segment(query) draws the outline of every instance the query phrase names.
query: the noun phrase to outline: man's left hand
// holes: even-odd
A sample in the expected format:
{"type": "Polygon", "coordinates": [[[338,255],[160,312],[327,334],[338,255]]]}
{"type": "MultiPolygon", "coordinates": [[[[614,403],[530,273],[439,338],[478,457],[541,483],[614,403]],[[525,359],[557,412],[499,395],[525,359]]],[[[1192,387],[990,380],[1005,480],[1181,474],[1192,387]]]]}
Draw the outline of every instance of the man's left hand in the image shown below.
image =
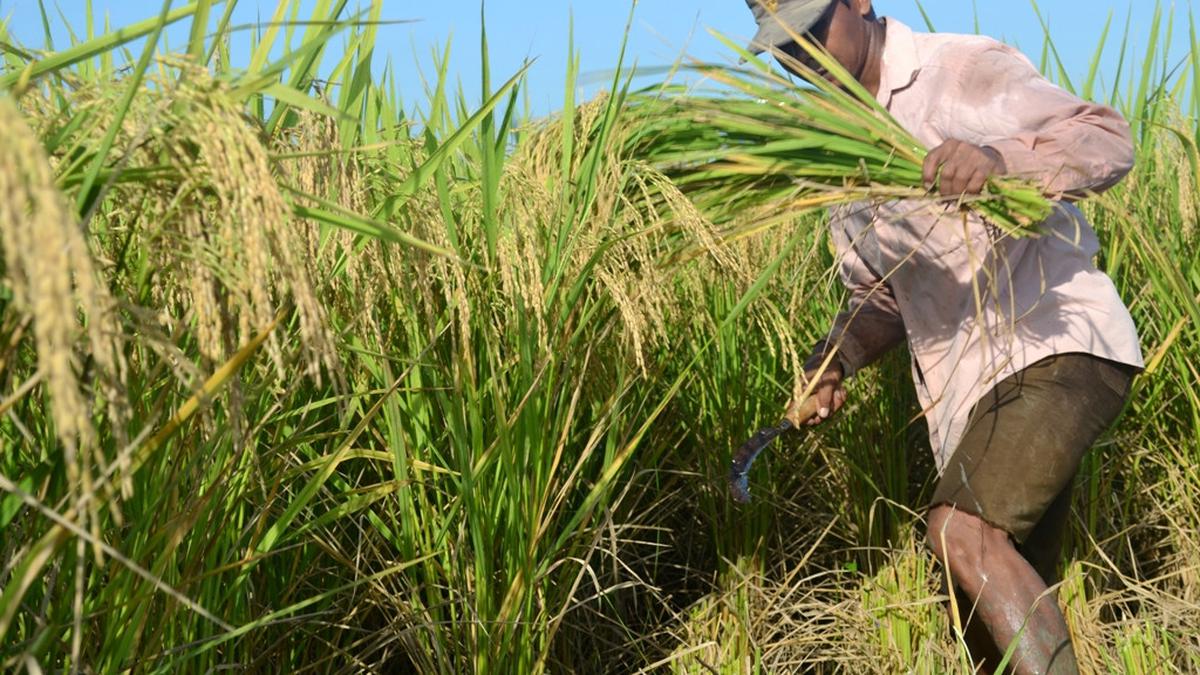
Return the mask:
{"type": "Polygon", "coordinates": [[[981,194],[989,178],[1006,173],[1006,165],[1000,153],[993,149],[956,140],[949,140],[932,150],[925,159],[923,170],[923,180],[926,188],[932,190],[936,182],[941,194],[946,197],[981,194]]]}

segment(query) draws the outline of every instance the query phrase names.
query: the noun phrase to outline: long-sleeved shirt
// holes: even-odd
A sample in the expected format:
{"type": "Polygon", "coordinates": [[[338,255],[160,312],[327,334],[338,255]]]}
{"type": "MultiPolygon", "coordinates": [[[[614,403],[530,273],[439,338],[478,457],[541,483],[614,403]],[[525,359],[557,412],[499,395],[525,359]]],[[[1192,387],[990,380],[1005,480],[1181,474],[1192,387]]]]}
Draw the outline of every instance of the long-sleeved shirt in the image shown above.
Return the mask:
{"type": "Polygon", "coordinates": [[[1017,239],[1003,236],[995,227],[946,205],[901,201],[855,205],[833,211],[830,230],[841,261],[841,278],[850,291],[849,308],[838,316],[825,343],[835,346],[848,376],[907,339],[910,348],[914,378],[940,471],[964,434],[973,406],[995,383],[1050,355],[1080,351],[1137,367],[1144,365],[1136,328],[1112,281],[1092,264],[1100,245],[1090,224],[1067,199],[1103,190],[1118,182],[1132,167],[1133,151],[1128,124],[1112,109],[1084,101],[1046,81],[1024,55],[988,37],[919,33],[888,19],[878,99],[903,126],[931,149],[951,139],[994,148],[1004,159],[1009,175],[1036,180],[1055,201],[1054,213],[1041,225],[1042,236],[1017,239]]]}

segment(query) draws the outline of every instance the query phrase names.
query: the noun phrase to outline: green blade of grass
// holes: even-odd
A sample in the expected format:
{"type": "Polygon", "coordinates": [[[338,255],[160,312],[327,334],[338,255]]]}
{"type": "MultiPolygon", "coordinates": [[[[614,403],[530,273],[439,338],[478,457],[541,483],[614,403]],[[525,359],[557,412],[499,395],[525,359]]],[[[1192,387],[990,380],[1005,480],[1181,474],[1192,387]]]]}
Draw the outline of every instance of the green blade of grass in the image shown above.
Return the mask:
{"type": "Polygon", "coordinates": [[[213,4],[213,0],[198,0],[193,16],[189,38],[187,52],[197,63],[203,63],[205,55],[205,44],[210,12],[213,4]]]}
{"type": "Polygon", "coordinates": [[[531,65],[527,64],[514,75],[447,139],[420,165],[414,169],[410,175],[393,189],[391,196],[385,198],[375,212],[377,217],[382,214],[392,215],[428,181],[442,164],[467,141],[487,116],[522,79],[531,65]]]}
{"type": "Polygon", "coordinates": [[[1036,0],[1030,0],[1032,6],[1036,16],[1042,28],[1043,32],[1044,47],[1053,58],[1060,85],[1072,93],[1078,93],[1067,72],[1052,35],[1048,22],[1044,17],[1036,0]]]}
{"type": "Polygon", "coordinates": [[[265,32],[258,38],[256,47],[250,58],[247,70],[252,73],[257,73],[264,70],[274,48],[276,39],[283,25],[287,13],[292,3],[287,0],[278,0],[271,18],[265,26],[265,32]]]}
{"type": "Polygon", "coordinates": [[[109,160],[109,154],[136,95],[141,91],[144,76],[157,50],[159,38],[168,21],[172,0],[164,0],[156,26],[148,35],[142,54],[126,84],[126,90],[117,107],[114,119],[96,151],[91,164],[85,172],[76,201],[76,208],[86,228],[95,205],[101,199],[93,190],[97,177],[109,160]]]}
{"type": "Polygon", "coordinates": [[[297,217],[311,220],[384,241],[410,246],[437,255],[457,260],[457,255],[453,252],[421,240],[395,227],[383,222],[351,213],[313,195],[299,195],[302,200],[308,200],[324,205],[323,209],[293,203],[293,211],[297,217]]]}
{"type": "Polygon", "coordinates": [[[118,47],[161,30],[163,26],[172,24],[191,16],[200,7],[197,1],[180,8],[169,12],[164,17],[155,17],[108,33],[65,50],[59,51],[29,63],[20,71],[0,76],[0,89],[11,89],[20,90],[37,79],[114,49],[118,47]]]}
{"type": "MultiPolygon", "coordinates": [[[[260,348],[283,318],[282,313],[272,325],[263,330],[252,340],[244,346],[208,378],[198,393],[191,397],[159,431],[139,447],[130,465],[129,471],[135,472],[175,434],[181,427],[210,401],[260,348]]],[[[22,599],[57,551],[68,539],[70,532],[57,523],[31,547],[17,566],[0,596],[0,641],[7,635],[22,599]]],[[[112,494],[112,487],[122,481],[109,479],[95,485],[98,498],[112,494]]],[[[73,508],[63,516],[68,519],[77,517],[73,508]]]]}
{"type": "MultiPolygon", "coordinates": [[[[362,11],[345,20],[340,20],[349,0],[334,0],[335,4],[330,6],[331,0],[319,0],[312,11],[312,22],[306,30],[303,43],[310,48],[299,50],[300,58],[291,60],[290,74],[288,86],[299,91],[306,91],[316,76],[316,72],[325,49],[332,35],[345,29],[363,16],[362,11]]],[[[280,108],[273,111],[266,127],[269,132],[273,133],[277,130],[283,119],[284,109],[280,108]]]]}
{"type": "Polygon", "coordinates": [[[1108,15],[1098,43],[1090,62],[1087,75],[1084,81],[1081,93],[1081,97],[1085,100],[1093,100],[1101,60],[1107,45],[1107,37],[1110,30],[1114,12],[1110,11],[1108,15]]]}

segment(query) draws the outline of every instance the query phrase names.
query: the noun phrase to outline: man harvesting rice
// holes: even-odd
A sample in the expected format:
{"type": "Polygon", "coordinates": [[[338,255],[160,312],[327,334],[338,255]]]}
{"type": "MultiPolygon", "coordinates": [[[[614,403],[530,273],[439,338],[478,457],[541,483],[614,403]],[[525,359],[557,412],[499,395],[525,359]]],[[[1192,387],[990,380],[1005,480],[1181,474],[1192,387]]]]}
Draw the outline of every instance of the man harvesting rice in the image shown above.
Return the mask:
{"type": "Polygon", "coordinates": [[[986,37],[916,33],[894,20],[877,19],[870,0],[747,0],[760,26],[751,50],[771,52],[793,71],[818,68],[791,35],[804,35],[824,48],[912,133],[931,149],[924,166],[925,186],[948,198],[981,193],[990,177],[1005,175],[1035,180],[1058,203],[1036,238],[1008,239],[984,221],[941,203],[896,202],[837,209],[830,226],[851,300],[805,366],[819,413],[801,420],[802,400],[793,401],[787,416],[794,425],[822,423],[845,403],[843,381],[907,339],[919,398],[925,412],[940,474],[928,519],[928,542],[957,589],[961,614],[972,616],[966,636],[977,662],[990,672],[1011,644],[1013,669],[1021,673],[1074,673],[1077,666],[1066,622],[1051,593],[1070,504],[1071,486],[1085,452],[1123,409],[1133,376],[1143,365],[1136,329],[1111,280],[1091,263],[1099,245],[1092,228],[1069,201],[1111,187],[1129,171],[1133,161],[1129,127],[1111,108],[1087,103],[1047,82],[1021,53],[986,37]]]}

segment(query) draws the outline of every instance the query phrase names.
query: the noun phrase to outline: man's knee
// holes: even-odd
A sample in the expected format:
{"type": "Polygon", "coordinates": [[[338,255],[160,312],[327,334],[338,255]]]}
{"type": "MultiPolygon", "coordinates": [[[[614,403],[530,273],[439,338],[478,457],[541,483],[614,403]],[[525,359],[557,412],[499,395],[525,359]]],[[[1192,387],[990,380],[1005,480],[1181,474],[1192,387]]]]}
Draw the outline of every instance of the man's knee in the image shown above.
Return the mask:
{"type": "Polygon", "coordinates": [[[937,506],[930,510],[927,517],[926,545],[940,561],[945,562],[947,549],[950,543],[949,538],[953,535],[950,531],[950,523],[955,512],[953,508],[948,506],[937,506]]]}
{"type": "Polygon", "coordinates": [[[928,527],[926,537],[926,544],[944,565],[948,559],[960,565],[965,564],[974,566],[980,563],[986,547],[990,544],[1008,544],[1007,534],[989,525],[977,516],[954,508],[948,505],[943,505],[932,508],[927,517],[928,527]]]}

